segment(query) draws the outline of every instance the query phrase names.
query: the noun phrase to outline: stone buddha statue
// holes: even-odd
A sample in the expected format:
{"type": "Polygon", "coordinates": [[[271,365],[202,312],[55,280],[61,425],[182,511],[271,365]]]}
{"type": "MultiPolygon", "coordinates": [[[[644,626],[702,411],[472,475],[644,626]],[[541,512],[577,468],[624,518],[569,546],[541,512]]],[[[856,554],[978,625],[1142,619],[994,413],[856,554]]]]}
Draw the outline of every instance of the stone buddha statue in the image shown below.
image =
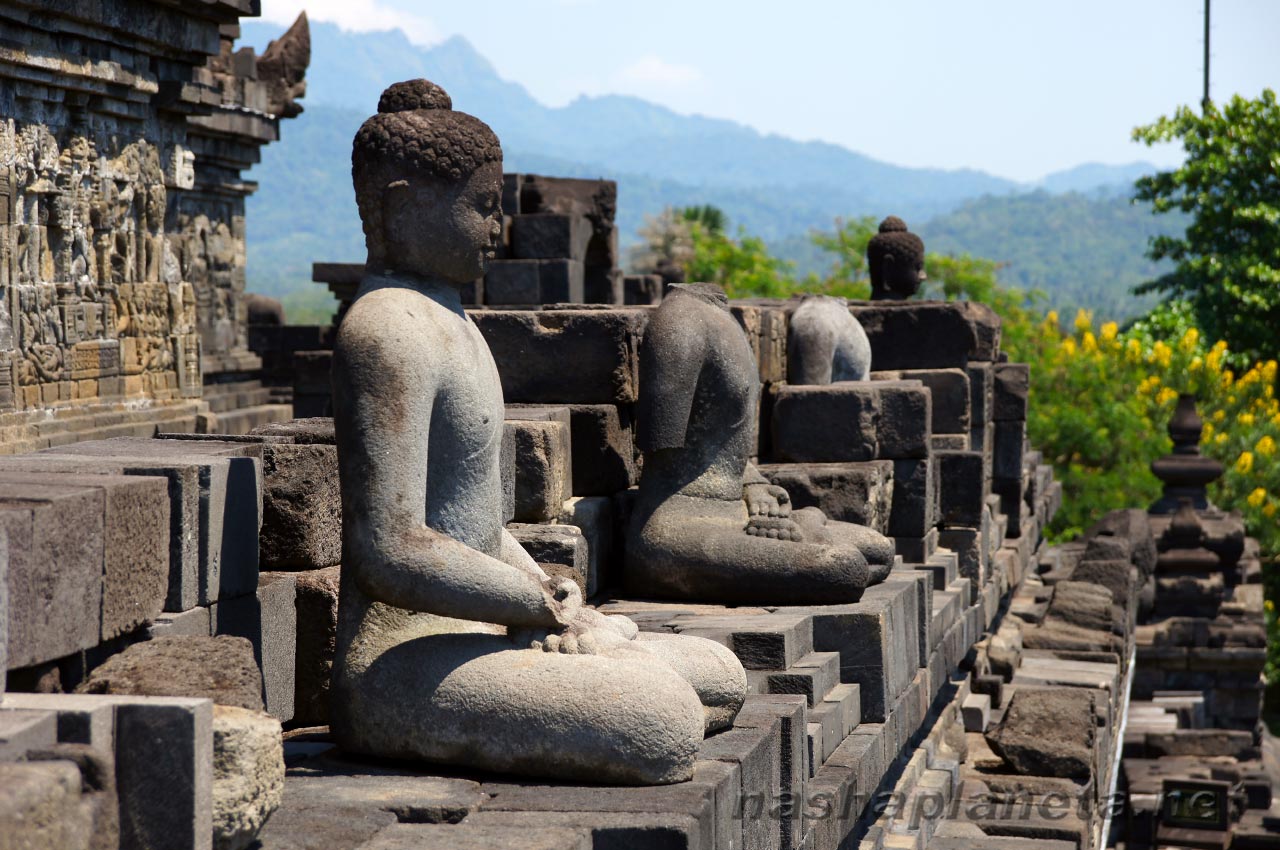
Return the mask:
{"type": "Polygon", "coordinates": [[[585,608],[573,582],[547,576],[504,528],[499,460],[505,406],[491,351],[461,305],[460,288],[482,276],[501,234],[502,149],[487,124],[454,110],[445,91],[420,79],[392,85],[354,138],[352,174],[368,250],[367,272],[335,340],[332,378],[343,512],[343,552],[337,645],[333,672],[331,729],[339,745],[354,753],[448,763],[498,772],[623,784],[670,783],[690,779],[696,750],[706,731],[729,726],[745,695],[745,673],[732,653],[712,641],[691,637],[640,634],[632,621],[585,608]]]}
{"type": "Polygon", "coordinates": [[[789,318],[787,337],[787,383],[794,385],[824,385],[836,382],[869,380],[872,358],[870,342],[862,326],[850,312],[848,302],[843,298],[818,294],[806,294],[789,318]]]}
{"type": "Polygon", "coordinates": [[[871,300],[906,300],[915,295],[926,278],[924,269],[925,251],[924,244],[920,237],[909,231],[904,221],[896,216],[888,216],[879,224],[878,231],[868,243],[867,256],[872,288],[871,300]]]}
{"type": "Polygon", "coordinates": [[[857,601],[865,586],[884,580],[895,558],[893,541],[868,528],[830,520],[817,508],[792,510],[786,490],[770,484],[748,460],[755,444],[760,388],[757,366],[743,331],[731,315],[722,289],[710,284],[674,285],[650,319],[640,351],[640,396],[638,408],[638,442],[644,454],[643,473],[627,539],[626,585],[633,594],[725,603],[768,604],[815,604],[857,601]]]}

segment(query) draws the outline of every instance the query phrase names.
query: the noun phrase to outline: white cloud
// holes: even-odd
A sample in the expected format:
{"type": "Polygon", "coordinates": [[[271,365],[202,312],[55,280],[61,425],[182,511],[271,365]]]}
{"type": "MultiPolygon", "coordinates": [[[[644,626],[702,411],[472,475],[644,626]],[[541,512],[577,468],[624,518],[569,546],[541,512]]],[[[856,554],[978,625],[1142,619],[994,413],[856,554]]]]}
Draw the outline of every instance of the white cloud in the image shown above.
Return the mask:
{"type": "Polygon", "coordinates": [[[702,73],[696,67],[669,62],[655,55],[647,55],[620,70],[616,75],[619,82],[650,86],[683,86],[702,80],[702,73]]]}
{"type": "Polygon", "coordinates": [[[402,29],[412,42],[422,45],[431,45],[442,40],[443,34],[432,20],[423,16],[394,8],[384,0],[262,0],[262,19],[288,26],[304,8],[311,20],[332,22],[346,30],[359,31],[402,29]]]}

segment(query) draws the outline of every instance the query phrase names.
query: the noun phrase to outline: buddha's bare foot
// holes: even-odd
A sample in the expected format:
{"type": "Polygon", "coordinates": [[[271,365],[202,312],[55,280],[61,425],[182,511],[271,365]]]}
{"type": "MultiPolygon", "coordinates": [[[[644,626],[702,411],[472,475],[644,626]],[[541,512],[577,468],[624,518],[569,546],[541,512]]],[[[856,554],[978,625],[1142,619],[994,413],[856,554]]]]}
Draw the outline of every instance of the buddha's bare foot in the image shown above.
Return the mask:
{"type": "Polygon", "coordinates": [[[785,518],[791,514],[790,497],[786,490],[774,485],[762,483],[756,483],[743,486],[743,498],[750,516],[785,518]]]}
{"type": "Polygon", "coordinates": [[[807,538],[801,526],[789,518],[784,518],[760,516],[753,516],[749,520],[745,530],[748,535],[791,542],[804,542],[807,538]]]}

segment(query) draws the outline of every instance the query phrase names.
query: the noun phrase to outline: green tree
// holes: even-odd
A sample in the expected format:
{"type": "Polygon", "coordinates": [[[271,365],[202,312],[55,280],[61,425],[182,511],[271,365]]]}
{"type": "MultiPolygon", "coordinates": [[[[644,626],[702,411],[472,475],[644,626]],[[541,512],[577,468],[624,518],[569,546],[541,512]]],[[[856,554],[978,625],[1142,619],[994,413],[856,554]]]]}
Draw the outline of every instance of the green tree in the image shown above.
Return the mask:
{"type": "Polygon", "coordinates": [[[1187,158],[1181,167],[1138,179],[1134,200],[1151,202],[1156,213],[1179,210],[1192,216],[1183,236],[1156,236],[1149,241],[1148,256],[1155,260],[1168,258],[1176,264],[1172,271],[1137,288],[1137,292],[1159,291],[1172,298],[1186,298],[1200,328],[1209,338],[1226,340],[1232,350],[1253,361],[1276,355],[1277,347],[1275,329],[1280,326],[1280,109],[1274,92],[1267,88],[1257,100],[1234,96],[1223,108],[1208,102],[1202,115],[1187,107],[1133,131],[1134,139],[1149,145],[1180,140],[1187,158]]]}

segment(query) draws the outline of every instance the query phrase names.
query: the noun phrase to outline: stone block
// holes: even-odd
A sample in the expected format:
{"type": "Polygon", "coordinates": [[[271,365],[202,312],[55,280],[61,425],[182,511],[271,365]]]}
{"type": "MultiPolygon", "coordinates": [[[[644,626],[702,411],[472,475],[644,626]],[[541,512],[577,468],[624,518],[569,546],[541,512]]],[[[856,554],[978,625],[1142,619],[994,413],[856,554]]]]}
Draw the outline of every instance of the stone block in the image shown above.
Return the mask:
{"type": "Polygon", "coordinates": [[[163,636],[178,635],[212,636],[213,632],[209,608],[197,607],[187,611],[174,613],[161,613],[146,628],[148,640],[163,636]]]}
{"type": "Polygon", "coordinates": [[[585,297],[584,267],[580,261],[568,259],[546,259],[538,261],[540,295],[539,304],[582,304],[585,297]]]}
{"type": "Polygon", "coordinates": [[[50,715],[56,720],[56,742],[88,745],[104,753],[112,753],[114,748],[114,710],[117,698],[104,696],[73,694],[11,693],[6,696],[0,714],[2,718],[4,710],[13,709],[50,715]]]}
{"type": "Polygon", "coordinates": [[[964,698],[961,707],[962,716],[965,732],[985,733],[990,720],[992,700],[989,695],[981,693],[972,693],[964,698]]]}
{"type": "Polygon", "coordinates": [[[726,761],[737,765],[740,771],[742,794],[742,847],[746,850],[777,850],[782,847],[782,821],[773,816],[773,802],[782,794],[782,760],[778,744],[781,720],[775,720],[771,726],[735,727],[704,740],[699,750],[699,759],[726,761]]]}
{"type": "Polygon", "coordinates": [[[538,261],[529,259],[502,259],[491,262],[484,279],[484,299],[486,304],[497,306],[520,306],[541,304],[542,300],[538,261]]]}
{"type": "Polygon", "coordinates": [[[138,474],[133,470],[169,468],[175,464],[196,467],[199,481],[199,591],[197,600],[169,610],[185,610],[196,604],[207,605],[224,595],[235,596],[253,592],[258,575],[258,536],[262,513],[261,468],[262,445],[254,443],[119,438],[82,443],[50,449],[40,453],[36,457],[67,456],[110,460],[127,465],[127,474],[138,474]]]}
{"type": "Polygon", "coordinates": [[[76,764],[67,760],[10,763],[0,762],[0,829],[4,846],[26,850],[88,850],[92,845],[93,824],[91,810],[81,802],[82,775],[76,764]]]}
{"type": "MultiPolygon", "coordinates": [[[[665,813],[631,812],[510,812],[485,810],[473,813],[465,820],[464,825],[515,827],[521,830],[563,827],[589,830],[591,837],[591,847],[597,850],[701,850],[706,847],[702,824],[688,815],[665,813]]],[[[304,844],[296,849],[303,850],[304,844]]]]}
{"type": "Polygon", "coordinates": [[[261,564],[263,569],[314,569],[332,566],[340,562],[342,525],[336,446],[323,444],[287,445],[263,445],[263,520],[260,541],[261,564]]]}
{"type": "Polygon", "coordinates": [[[873,460],[877,454],[877,430],[880,414],[879,393],[870,382],[843,382],[829,385],[805,386],[780,385],[774,388],[771,427],[773,454],[780,460],[790,462],[856,462],[873,460]]]}
{"type": "Polygon", "coordinates": [[[924,537],[937,523],[936,511],[937,501],[937,472],[934,459],[929,458],[903,459],[894,461],[892,509],[889,524],[889,534],[894,537],[924,537]]]}
{"type": "Polygon", "coordinates": [[[922,458],[928,455],[933,434],[934,402],[931,393],[923,382],[906,380],[876,380],[875,385],[880,395],[880,416],[877,433],[878,445],[878,457],[887,459],[910,458],[922,458]]]}
{"type": "MultiPolygon", "coordinates": [[[[609,496],[636,483],[638,478],[632,425],[629,410],[621,410],[613,404],[576,404],[563,406],[569,413],[571,463],[572,475],[572,494],[578,496],[609,496]]],[[[536,406],[515,404],[508,406],[508,420],[524,415],[520,411],[536,406]]]]}
{"type": "Polygon", "coordinates": [[[329,711],[329,689],[336,643],[340,573],[341,567],[332,567],[295,574],[296,646],[294,705],[293,722],[300,727],[328,725],[329,711]]]}
{"type": "Polygon", "coordinates": [[[525,850],[592,850],[591,833],[589,829],[564,826],[509,825],[398,823],[381,830],[368,842],[361,845],[361,850],[493,850],[497,848],[521,848],[525,850]]]}
{"type": "Polygon", "coordinates": [[[212,791],[213,757],[212,702],[206,699],[136,697],[116,705],[116,780],[120,803],[120,846],[180,850],[209,850],[212,845],[212,791]]]}
{"type": "Polygon", "coordinates": [[[983,478],[983,462],[981,453],[967,452],[939,452],[935,454],[940,485],[939,497],[940,519],[944,525],[977,528],[981,522],[986,490],[983,478]]]}
{"type": "Polygon", "coordinates": [[[627,305],[657,305],[661,301],[663,293],[663,282],[660,275],[626,275],[623,279],[623,303],[627,305]]]}
{"type": "Polygon", "coordinates": [[[1017,774],[1089,780],[1094,774],[1094,751],[1097,737],[1095,692],[1086,688],[1060,688],[1050,690],[1020,689],[1015,692],[1003,718],[997,727],[986,735],[987,743],[1017,774]]]}
{"type": "Polygon", "coordinates": [[[928,530],[923,537],[894,536],[895,554],[900,557],[904,563],[912,565],[926,563],[936,554],[939,544],[939,531],[936,527],[928,530]]]}
{"type": "Polygon", "coordinates": [[[6,688],[7,672],[9,668],[8,657],[9,616],[8,612],[9,598],[8,578],[9,566],[9,557],[7,532],[4,525],[0,523],[0,702],[4,697],[6,688]]]}
{"type": "Polygon", "coordinates": [[[515,216],[512,220],[510,235],[512,256],[519,259],[572,259],[580,262],[585,259],[587,245],[592,235],[590,223],[584,216],[541,213],[515,216]]]}
{"type": "Polygon", "coordinates": [[[595,309],[524,311],[473,311],[469,314],[487,341],[501,377],[504,399],[511,403],[627,404],[636,401],[638,390],[638,348],[648,314],[639,308],[595,309]]]}
{"type": "Polygon", "coordinates": [[[103,525],[101,640],[105,641],[135,629],[160,614],[168,592],[170,519],[168,485],[164,478],[117,475],[83,475],[70,473],[12,472],[0,470],[0,488],[7,484],[19,487],[26,484],[92,488],[102,491],[103,525]]]}
{"type": "Polygon", "coordinates": [[[965,370],[960,368],[945,369],[903,370],[892,372],[877,372],[874,377],[883,376],[894,380],[919,381],[928,391],[931,397],[930,414],[932,435],[964,435],[967,439],[971,426],[971,402],[969,381],[965,370]]]}
{"type": "Polygon", "coordinates": [[[818,507],[831,519],[870,527],[883,534],[888,533],[892,505],[894,465],[892,461],[883,460],[862,463],[828,464],[763,464],[758,467],[762,475],[773,484],[787,490],[793,508],[818,507]]]}
{"type": "Polygon", "coordinates": [[[997,478],[1022,479],[1026,437],[1026,422],[1018,420],[996,422],[994,440],[992,466],[992,475],[997,478]]]}
{"type": "Polygon", "coordinates": [[[0,482],[0,523],[8,544],[9,669],[24,667],[48,661],[97,645],[100,639],[103,598],[104,519],[104,495],[101,490],[84,487],[0,482]]]}
{"type": "MultiPolygon", "coordinates": [[[[19,760],[30,749],[45,749],[53,746],[57,741],[58,726],[56,713],[50,711],[12,707],[7,697],[4,705],[0,710],[0,762],[19,760]]],[[[20,700],[12,705],[20,705],[20,700]]]]}
{"type": "Polygon", "coordinates": [[[993,420],[997,422],[1026,421],[1029,387],[1029,365],[1020,363],[999,363],[994,365],[993,384],[993,420]]]}
{"type": "Polygon", "coordinates": [[[621,581],[621,575],[614,575],[615,553],[614,537],[615,523],[613,499],[601,496],[575,497],[566,502],[563,511],[565,524],[578,528],[586,542],[587,560],[585,593],[589,599],[604,588],[621,581]]]}
{"type": "MultiPolygon", "coordinates": [[[[811,774],[811,766],[808,761],[807,702],[803,697],[792,695],[760,695],[747,698],[735,721],[735,727],[777,729],[780,767],[778,797],[771,801],[766,801],[766,813],[772,805],[772,814],[779,822],[781,836],[780,847],[801,847],[805,782],[811,774]]],[[[748,796],[744,798],[746,804],[754,808],[756,800],[748,796]]],[[[737,818],[746,810],[740,806],[737,818]]],[[[750,792],[744,787],[742,794],[746,795],[750,792]]]]}
{"type": "Polygon", "coordinates": [[[559,518],[564,502],[572,496],[572,468],[569,415],[566,408],[527,408],[510,410],[504,427],[513,433],[516,463],[515,480],[515,519],[520,522],[549,522],[559,518]],[[541,419],[523,418],[543,415],[541,419]]]}
{"type": "Polygon", "coordinates": [[[861,302],[851,305],[851,311],[862,325],[872,346],[872,363],[877,370],[921,369],[963,367],[969,358],[990,360],[979,347],[978,331],[974,320],[959,302],[881,302],[861,302]]]}
{"type": "Polygon", "coordinates": [[[980,429],[992,420],[993,406],[992,396],[995,364],[988,362],[970,361],[965,370],[970,382],[970,403],[971,429],[980,429]]]}
{"type": "Polygon", "coordinates": [[[840,658],[838,653],[824,652],[815,652],[802,657],[790,668],[777,672],[764,672],[767,693],[776,695],[787,694],[797,694],[805,697],[810,708],[817,706],[831,689],[838,685],[840,680],[840,658]]]}
{"type": "Polygon", "coordinates": [[[584,595],[588,595],[588,588],[595,589],[590,570],[589,543],[577,526],[562,524],[541,524],[509,523],[507,529],[525,550],[549,574],[571,579],[578,584],[584,595]]]}
{"type": "Polygon", "coordinates": [[[781,670],[792,666],[802,657],[814,651],[814,635],[812,619],[803,611],[798,612],[761,615],[683,615],[670,620],[671,626],[678,633],[707,637],[728,646],[747,670],[781,670]]]}
{"type": "Polygon", "coordinates": [[[266,711],[284,724],[293,718],[296,674],[297,619],[295,577],[288,573],[263,573],[256,594],[219,601],[213,613],[215,634],[247,638],[253,646],[254,656],[261,671],[266,711]]]}

